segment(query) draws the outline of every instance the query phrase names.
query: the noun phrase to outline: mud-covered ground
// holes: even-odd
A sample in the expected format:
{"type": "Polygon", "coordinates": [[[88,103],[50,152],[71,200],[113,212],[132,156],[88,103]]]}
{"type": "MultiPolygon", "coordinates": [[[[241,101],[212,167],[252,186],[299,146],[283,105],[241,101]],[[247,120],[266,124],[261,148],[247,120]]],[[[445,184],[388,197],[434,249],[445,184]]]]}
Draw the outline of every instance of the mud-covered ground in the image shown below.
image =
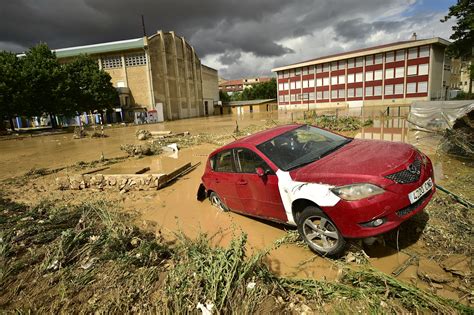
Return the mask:
{"type": "MultiPolygon", "coordinates": [[[[193,240],[204,234],[212,236],[211,244],[227,247],[244,232],[247,236],[245,247],[248,255],[256,254],[271,247],[279,240],[289,237],[293,242],[285,242],[265,255],[263,261],[272,273],[285,278],[312,279],[336,284],[341,278],[341,270],[348,268],[359,270],[375,269],[403,283],[442,298],[448,298],[471,307],[473,302],[472,275],[473,234],[472,227],[472,209],[467,209],[439,190],[425,211],[371,246],[355,241],[350,242],[346,256],[336,261],[317,256],[294,238],[294,231],[285,226],[262,221],[232,213],[221,213],[207,201],[196,202],[196,193],[208,154],[217,147],[243,135],[303,117],[283,113],[251,114],[238,119],[234,116],[199,118],[152,125],[106,129],[107,138],[72,139],[72,134],[61,134],[38,137],[22,137],[0,141],[0,170],[2,198],[33,207],[47,200],[59,208],[79,206],[92,201],[99,201],[120,213],[132,213],[135,226],[147,231],[152,231],[167,243],[176,241],[178,233],[182,233],[193,240]],[[55,183],[57,177],[79,174],[93,168],[107,167],[101,174],[129,174],[145,167],[150,167],[149,173],[169,172],[188,162],[201,164],[198,168],[160,191],[130,191],[122,194],[117,190],[58,190],[55,183]],[[176,138],[182,148],[177,154],[163,153],[156,156],[128,157],[120,149],[121,144],[143,144],[136,139],[135,132],[140,129],[155,131],[170,130],[175,133],[189,131],[190,135],[176,138]],[[391,273],[397,270],[401,272],[397,276],[391,273]],[[235,134],[237,124],[240,133],[235,134]]],[[[429,155],[435,167],[436,182],[466,200],[474,200],[473,162],[449,156],[437,150],[438,139],[431,135],[409,130],[405,121],[399,118],[374,119],[373,125],[345,133],[360,138],[409,142],[429,155]]],[[[22,309],[22,301],[10,296],[14,283],[0,289],[0,309],[22,309]]],[[[280,310],[301,312],[290,307],[296,303],[284,296],[280,310]]],[[[271,305],[278,302],[278,296],[267,294],[275,299],[266,301],[271,305]]],[[[35,306],[30,304],[24,304],[26,310],[35,306]]],[[[265,306],[261,311],[268,311],[273,308],[265,306]]],[[[4,207],[4,216],[8,215],[8,209],[4,207]]],[[[388,291],[379,294],[389,297],[388,291]]]]}

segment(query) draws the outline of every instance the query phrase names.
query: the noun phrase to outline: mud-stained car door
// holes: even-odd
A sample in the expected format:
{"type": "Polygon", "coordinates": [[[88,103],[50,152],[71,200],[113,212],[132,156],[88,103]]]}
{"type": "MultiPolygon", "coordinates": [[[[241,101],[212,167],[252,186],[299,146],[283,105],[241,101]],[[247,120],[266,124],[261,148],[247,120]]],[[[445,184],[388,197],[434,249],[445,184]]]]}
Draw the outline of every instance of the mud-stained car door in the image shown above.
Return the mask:
{"type": "Polygon", "coordinates": [[[287,218],[285,212],[281,199],[278,184],[278,178],[275,173],[261,157],[252,150],[245,148],[236,148],[234,151],[236,169],[239,174],[236,184],[237,193],[244,207],[243,212],[253,215],[266,218],[270,218],[286,222],[287,218]],[[257,168],[260,168],[263,172],[261,175],[257,174],[257,168]]]}

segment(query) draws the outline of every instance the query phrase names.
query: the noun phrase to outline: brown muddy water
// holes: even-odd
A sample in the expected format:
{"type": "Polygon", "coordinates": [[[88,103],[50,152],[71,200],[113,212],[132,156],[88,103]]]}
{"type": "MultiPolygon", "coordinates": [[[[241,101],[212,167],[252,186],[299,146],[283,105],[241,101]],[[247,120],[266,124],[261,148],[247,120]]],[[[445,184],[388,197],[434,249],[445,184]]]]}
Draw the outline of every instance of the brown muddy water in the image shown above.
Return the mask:
{"type": "MultiPolygon", "coordinates": [[[[196,163],[202,162],[198,168],[166,188],[153,193],[131,192],[122,196],[123,206],[126,210],[141,212],[141,222],[155,222],[157,231],[168,238],[173,238],[174,233],[181,231],[191,237],[204,233],[216,236],[214,240],[217,244],[226,244],[232,236],[242,231],[248,234],[250,252],[269,248],[277,240],[285,236],[288,227],[258,220],[229,212],[224,213],[211,206],[209,201],[197,202],[196,193],[208,154],[217,147],[209,144],[202,145],[180,150],[177,155],[165,154],[137,159],[133,158],[111,166],[103,174],[130,174],[144,167],[150,167],[149,173],[169,172],[188,162],[196,163]]],[[[140,129],[146,129],[151,131],[170,130],[176,133],[186,131],[190,133],[231,134],[238,123],[240,129],[252,125],[263,125],[269,119],[289,122],[297,116],[290,113],[249,113],[240,118],[233,115],[190,119],[157,124],[106,129],[107,138],[88,138],[73,140],[71,134],[66,134],[0,141],[0,179],[21,175],[31,168],[55,168],[74,164],[80,161],[98,160],[102,154],[107,158],[125,155],[120,149],[120,144],[140,143],[135,136],[135,132],[140,129]]],[[[323,279],[336,279],[338,271],[335,261],[314,255],[307,247],[289,243],[269,253],[267,261],[272,270],[282,275],[323,279]]],[[[436,144],[438,140],[431,135],[409,130],[406,121],[402,118],[391,118],[382,120],[375,120],[373,126],[362,129],[355,137],[367,139],[379,139],[412,143],[428,154],[433,159],[436,170],[436,181],[442,181],[446,176],[443,172],[443,161],[436,155],[436,144]]],[[[388,274],[410,257],[405,253],[389,247],[379,246],[371,251],[370,263],[376,268],[388,274]]],[[[416,276],[416,268],[409,267],[399,278],[409,280],[416,276]]],[[[104,194],[118,194],[118,192],[100,192],[104,194]]]]}

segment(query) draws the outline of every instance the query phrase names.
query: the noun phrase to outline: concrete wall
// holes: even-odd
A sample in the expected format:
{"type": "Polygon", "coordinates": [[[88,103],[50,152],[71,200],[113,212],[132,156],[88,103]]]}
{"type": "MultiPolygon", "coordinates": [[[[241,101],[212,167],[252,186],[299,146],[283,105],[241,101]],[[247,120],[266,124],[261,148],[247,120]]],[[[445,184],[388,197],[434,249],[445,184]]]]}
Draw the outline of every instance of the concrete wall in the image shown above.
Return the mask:
{"type": "Polygon", "coordinates": [[[428,96],[428,100],[436,100],[444,97],[446,92],[443,86],[443,81],[446,81],[446,84],[448,84],[449,80],[447,80],[444,68],[445,53],[444,52],[446,48],[434,45],[431,45],[429,71],[429,85],[428,90],[429,92],[428,96]]]}
{"type": "Polygon", "coordinates": [[[148,42],[148,51],[150,60],[151,74],[154,98],[154,103],[163,103],[164,111],[164,116],[166,120],[171,120],[198,116],[203,114],[199,107],[203,103],[203,99],[201,77],[201,63],[193,48],[181,37],[175,35],[174,32],[160,32],[149,37],[148,42]]]}
{"type": "Polygon", "coordinates": [[[207,101],[208,114],[212,115],[214,111],[214,103],[219,101],[218,75],[217,70],[203,65],[201,65],[202,80],[203,106],[203,113],[205,113],[205,105],[207,101]]]}

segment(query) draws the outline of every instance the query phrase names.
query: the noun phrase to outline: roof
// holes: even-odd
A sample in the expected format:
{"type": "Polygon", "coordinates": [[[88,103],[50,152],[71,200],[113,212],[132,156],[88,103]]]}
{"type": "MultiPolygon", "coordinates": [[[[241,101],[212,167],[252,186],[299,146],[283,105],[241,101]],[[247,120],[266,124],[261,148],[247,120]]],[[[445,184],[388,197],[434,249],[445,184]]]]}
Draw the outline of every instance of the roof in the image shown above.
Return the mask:
{"type": "Polygon", "coordinates": [[[255,100],[239,101],[235,101],[225,102],[224,105],[227,106],[237,106],[256,105],[263,104],[267,103],[276,102],[276,98],[272,99],[261,99],[255,100]]]}
{"type": "Polygon", "coordinates": [[[291,124],[287,125],[279,126],[273,128],[258,132],[249,136],[239,139],[224,146],[216,150],[217,151],[225,150],[225,149],[238,146],[242,144],[252,145],[255,146],[260,144],[288,131],[295,129],[302,126],[301,124],[291,124]]]}
{"type": "Polygon", "coordinates": [[[145,39],[142,37],[140,38],[102,43],[82,46],[78,46],[58,49],[53,50],[58,58],[63,58],[75,56],[82,54],[96,54],[127,50],[143,48],[145,47],[145,39]]]}
{"type": "Polygon", "coordinates": [[[325,62],[330,62],[338,60],[357,57],[364,56],[370,53],[373,54],[405,48],[415,47],[432,44],[437,44],[441,45],[446,46],[450,45],[450,42],[444,39],[437,37],[429,39],[412,40],[406,41],[402,41],[375,46],[360,49],[341,53],[324,56],[313,59],[271,69],[273,72],[290,69],[297,67],[299,67],[317,64],[325,62]]]}

